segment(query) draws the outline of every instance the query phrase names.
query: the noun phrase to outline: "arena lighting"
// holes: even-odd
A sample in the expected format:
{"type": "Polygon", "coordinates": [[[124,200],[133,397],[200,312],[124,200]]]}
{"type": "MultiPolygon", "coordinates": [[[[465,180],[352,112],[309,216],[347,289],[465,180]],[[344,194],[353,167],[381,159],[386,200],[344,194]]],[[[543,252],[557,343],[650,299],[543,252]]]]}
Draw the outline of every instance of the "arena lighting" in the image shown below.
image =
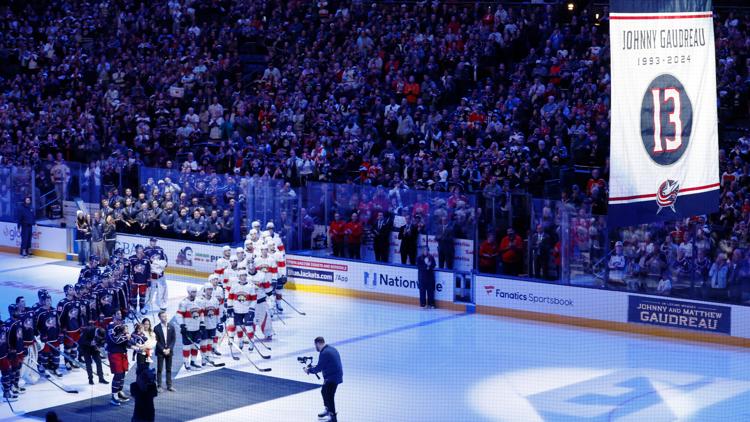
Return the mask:
{"type": "Polygon", "coordinates": [[[567,2],[567,7],[568,11],[573,11],[575,8],[575,4],[573,2],[569,2],[568,4],[567,2]]]}

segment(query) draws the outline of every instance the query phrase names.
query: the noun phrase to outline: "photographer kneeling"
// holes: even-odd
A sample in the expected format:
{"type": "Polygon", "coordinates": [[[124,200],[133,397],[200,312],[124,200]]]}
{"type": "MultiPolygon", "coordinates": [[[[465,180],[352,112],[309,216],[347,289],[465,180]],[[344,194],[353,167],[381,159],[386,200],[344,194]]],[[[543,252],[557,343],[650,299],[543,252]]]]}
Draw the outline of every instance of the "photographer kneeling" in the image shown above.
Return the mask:
{"type": "Polygon", "coordinates": [[[304,371],[309,374],[323,373],[324,383],[321,389],[321,392],[326,410],[322,413],[318,415],[320,419],[336,422],[336,413],[334,399],[338,384],[343,383],[343,371],[340,356],[337,350],[333,347],[325,344],[323,337],[317,337],[315,340],[315,346],[319,354],[318,365],[311,367],[305,367],[304,371]]]}

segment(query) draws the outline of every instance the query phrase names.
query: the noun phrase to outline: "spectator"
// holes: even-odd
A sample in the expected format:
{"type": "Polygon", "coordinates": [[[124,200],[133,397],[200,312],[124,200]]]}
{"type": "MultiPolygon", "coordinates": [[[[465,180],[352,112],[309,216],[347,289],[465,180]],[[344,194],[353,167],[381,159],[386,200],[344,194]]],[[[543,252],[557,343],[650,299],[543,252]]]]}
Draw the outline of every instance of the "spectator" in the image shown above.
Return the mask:
{"type": "Polygon", "coordinates": [[[498,262],[498,258],[500,255],[500,246],[497,244],[495,234],[491,232],[488,235],[486,240],[481,245],[479,251],[479,268],[480,272],[491,274],[495,274],[497,272],[498,262]]]}
{"type": "Polygon", "coordinates": [[[729,267],[727,261],[726,255],[720,253],[711,267],[708,274],[708,283],[704,286],[703,295],[705,299],[725,299],[727,295],[727,275],[729,267]]]}
{"type": "Polygon", "coordinates": [[[501,240],[499,252],[501,256],[504,274],[516,276],[520,273],[523,262],[523,242],[519,235],[517,236],[513,228],[508,228],[506,237],[501,240]]]}
{"type": "Polygon", "coordinates": [[[353,213],[350,222],[346,223],[344,231],[347,245],[349,258],[356,259],[361,259],[361,248],[364,229],[363,224],[359,221],[359,217],[357,213],[353,213]]]}
{"type": "Polygon", "coordinates": [[[435,307],[435,271],[436,263],[434,257],[429,254],[429,248],[424,248],[423,253],[420,257],[417,263],[418,273],[418,278],[420,303],[420,307],[424,309],[428,307],[434,309],[435,307]]]}
{"type": "Polygon", "coordinates": [[[391,219],[385,217],[385,213],[382,211],[378,211],[376,219],[372,226],[373,238],[373,244],[376,262],[389,262],[390,247],[392,227],[393,227],[391,219]]]}
{"type": "Polygon", "coordinates": [[[554,245],[554,240],[550,234],[545,231],[543,226],[541,223],[536,225],[536,231],[531,238],[532,261],[530,268],[532,272],[531,276],[543,279],[549,279],[549,267],[550,253],[554,245]]]}
{"type": "Polygon", "coordinates": [[[79,210],[76,216],[76,241],[78,245],[78,252],[79,262],[81,266],[84,266],[88,260],[90,252],[90,244],[92,232],[89,221],[89,217],[79,210]]]}
{"type": "Polygon", "coordinates": [[[97,256],[98,256],[102,265],[106,265],[109,259],[109,256],[105,244],[104,234],[105,230],[105,223],[99,211],[95,211],[93,219],[90,221],[91,237],[92,253],[97,256]]]}
{"type": "Polygon", "coordinates": [[[456,227],[452,221],[450,221],[447,215],[440,216],[440,222],[435,237],[438,244],[438,262],[440,268],[453,269],[454,264],[455,252],[456,227]]]}
{"type": "Polygon", "coordinates": [[[106,255],[108,259],[114,255],[114,250],[116,246],[117,236],[115,220],[112,215],[108,215],[106,219],[103,235],[104,239],[106,255]]]}
{"type": "Polygon", "coordinates": [[[345,245],[346,223],[341,220],[340,214],[336,212],[333,220],[330,224],[328,235],[331,240],[332,246],[333,256],[338,257],[345,257],[344,249],[345,245]]]}
{"type": "Polygon", "coordinates": [[[158,394],[154,371],[146,365],[141,367],[137,370],[136,381],[130,384],[130,394],[134,401],[134,405],[133,416],[130,422],[151,422],[155,421],[155,414],[154,399],[158,394]]]}
{"type": "Polygon", "coordinates": [[[401,264],[407,265],[407,260],[410,265],[416,265],[416,260],[419,231],[417,224],[413,224],[411,216],[406,215],[405,220],[405,224],[399,228],[398,239],[401,241],[400,246],[401,264]]]}

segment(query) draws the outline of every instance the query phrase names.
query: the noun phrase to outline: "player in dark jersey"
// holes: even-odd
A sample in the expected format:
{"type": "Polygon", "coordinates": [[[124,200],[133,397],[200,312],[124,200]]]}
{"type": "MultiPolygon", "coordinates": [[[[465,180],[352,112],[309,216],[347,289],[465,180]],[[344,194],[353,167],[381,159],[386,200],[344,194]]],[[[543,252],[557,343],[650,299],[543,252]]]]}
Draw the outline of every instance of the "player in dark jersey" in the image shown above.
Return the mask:
{"type": "Polygon", "coordinates": [[[80,312],[80,305],[76,295],[74,286],[65,284],[64,288],[65,298],[58,303],[57,310],[60,328],[63,335],[63,345],[65,353],[65,364],[69,372],[73,368],[79,368],[78,361],[78,342],[84,322],[83,318],[80,312]]]}
{"type": "Polygon", "coordinates": [[[147,290],[151,282],[151,265],[150,261],[145,255],[144,250],[142,245],[136,245],[136,255],[131,256],[129,260],[131,269],[130,279],[131,283],[131,296],[130,298],[131,308],[134,312],[139,308],[141,313],[145,315],[147,311],[146,304],[146,298],[147,290]]]}
{"type": "Polygon", "coordinates": [[[51,305],[51,297],[46,289],[42,289],[38,291],[39,303],[36,308],[35,317],[35,328],[41,343],[37,366],[40,374],[46,374],[45,368],[57,377],[63,376],[59,369],[59,358],[60,354],[59,347],[62,342],[62,335],[58,323],[58,317],[55,310],[51,305]]]}

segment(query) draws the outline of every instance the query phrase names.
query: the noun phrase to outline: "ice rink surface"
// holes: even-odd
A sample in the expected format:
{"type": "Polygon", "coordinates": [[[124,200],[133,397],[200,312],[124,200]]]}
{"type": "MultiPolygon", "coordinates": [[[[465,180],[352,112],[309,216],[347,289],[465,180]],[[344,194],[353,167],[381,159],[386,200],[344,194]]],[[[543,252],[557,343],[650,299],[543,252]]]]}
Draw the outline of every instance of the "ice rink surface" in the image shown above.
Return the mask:
{"type": "MultiPolygon", "coordinates": [[[[321,335],[340,350],[344,369],[344,383],[339,387],[336,398],[340,422],[395,421],[509,421],[518,422],[549,421],[628,421],[649,422],[672,421],[750,421],[750,350],[732,347],[694,343],[441,310],[421,310],[417,307],[300,292],[286,291],[287,299],[308,314],[300,317],[285,305],[285,324],[273,323],[278,335],[271,344],[271,359],[256,363],[273,368],[266,376],[319,383],[314,377],[304,374],[296,356],[315,356],[312,338],[321,335]]],[[[9,254],[0,254],[0,314],[7,319],[7,305],[22,294],[29,304],[35,303],[38,288],[49,288],[55,304],[62,296],[62,286],[76,280],[79,268],[70,263],[41,258],[21,259],[9,254]]],[[[316,421],[323,404],[317,389],[193,420],[204,422],[244,420],[280,422],[316,421]]],[[[63,377],[61,383],[80,389],[79,395],[65,394],[44,380],[30,387],[13,406],[18,411],[27,412],[108,394],[109,386],[89,386],[83,369],[63,377]]],[[[168,277],[170,310],[172,315],[188,284],[204,281],[180,277],[168,277]]],[[[224,343],[221,360],[231,369],[258,373],[244,360],[233,362],[224,343]]],[[[0,421],[36,420],[12,414],[7,404],[0,405],[0,421]]],[[[222,400],[220,392],[214,398],[192,393],[191,402],[200,407],[202,402],[222,400]]],[[[81,421],[100,420],[96,415],[82,414],[81,421]]],[[[178,377],[193,376],[213,369],[179,374],[178,377]]],[[[191,396],[191,392],[183,389],[174,394],[191,396]]]]}

